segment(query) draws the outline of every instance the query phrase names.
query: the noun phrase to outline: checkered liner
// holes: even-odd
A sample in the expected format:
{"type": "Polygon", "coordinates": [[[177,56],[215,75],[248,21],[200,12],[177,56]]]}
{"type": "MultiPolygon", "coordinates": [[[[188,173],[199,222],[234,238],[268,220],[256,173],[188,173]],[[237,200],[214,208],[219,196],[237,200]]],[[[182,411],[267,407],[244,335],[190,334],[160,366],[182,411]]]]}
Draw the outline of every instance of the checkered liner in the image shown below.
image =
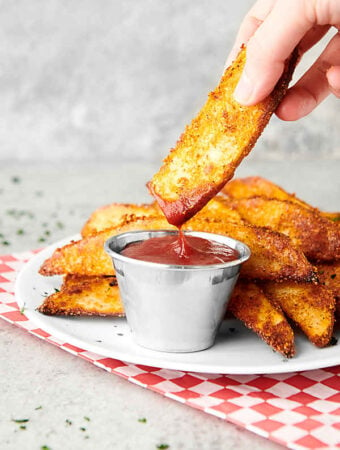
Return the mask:
{"type": "Polygon", "coordinates": [[[138,385],[238,425],[267,438],[293,449],[340,448],[340,366],[297,373],[285,373],[270,375],[230,375],[191,373],[132,364],[95,354],[61,341],[36,326],[20,312],[14,297],[14,284],[17,273],[26,261],[37,252],[24,253],[0,256],[0,317],[5,320],[24,329],[38,337],[71,353],[89,361],[97,366],[122,377],[138,385]]]}

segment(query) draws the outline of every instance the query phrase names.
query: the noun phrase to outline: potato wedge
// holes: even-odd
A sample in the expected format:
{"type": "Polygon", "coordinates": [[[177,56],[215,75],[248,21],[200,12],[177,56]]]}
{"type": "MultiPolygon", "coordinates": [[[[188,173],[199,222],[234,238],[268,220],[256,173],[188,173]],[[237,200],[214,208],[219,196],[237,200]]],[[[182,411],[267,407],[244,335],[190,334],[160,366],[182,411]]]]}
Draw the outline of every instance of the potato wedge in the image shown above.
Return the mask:
{"type": "Polygon", "coordinates": [[[281,309],[273,304],[266,296],[261,288],[254,283],[249,281],[239,280],[235,288],[227,308],[234,316],[240,320],[250,329],[256,333],[270,346],[276,351],[287,357],[291,357],[295,355],[294,334],[281,309]]]}
{"type": "Polygon", "coordinates": [[[261,197],[253,197],[253,198],[233,200],[233,204],[242,217],[253,225],[266,227],[289,236],[293,244],[302,250],[308,259],[316,261],[331,261],[335,259],[340,259],[340,226],[319,215],[317,211],[305,208],[295,203],[285,200],[278,200],[268,199],[261,197]]]}
{"type": "Polygon", "coordinates": [[[42,304],[38,307],[38,311],[44,314],[49,315],[80,316],[115,316],[121,317],[125,315],[123,305],[120,298],[118,287],[116,283],[115,277],[71,277],[67,276],[62,286],[60,291],[53,294],[46,298],[42,304]]]}
{"type": "Polygon", "coordinates": [[[311,283],[296,283],[287,281],[281,283],[267,282],[262,285],[265,294],[271,300],[279,304],[287,316],[298,325],[312,343],[319,347],[324,347],[329,344],[332,336],[334,320],[335,299],[331,291],[324,286],[311,283]]]}
{"type": "Polygon", "coordinates": [[[107,228],[119,227],[125,223],[125,218],[133,215],[138,217],[142,216],[145,217],[158,215],[160,212],[155,203],[151,204],[131,204],[114,203],[101,207],[93,212],[81,230],[82,237],[86,237],[97,233],[107,228]]]}
{"type": "MultiPolygon", "coordinates": [[[[285,236],[263,229],[239,223],[191,219],[183,228],[187,230],[205,231],[212,233],[223,234],[245,242],[250,247],[252,254],[250,258],[242,267],[242,274],[247,278],[310,280],[315,278],[314,269],[302,253],[291,246],[289,238],[285,236]]],[[[105,241],[112,236],[124,232],[133,230],[176,229],[169,225],[165,218],[149,218],[136,218],[126,222],[124,226],[105,230],[97,234],[69,244],[56,250],[51,257],[46,260],[40,269],[42,275],[68,274],[89,275],[113,275],[113,269],[111,261],[103,247],[105,241]]]]}
{"type": "MultiPolygon", "coordinates": [[[[88,237],[109,228],[113,228],[121,226],[128,220],[129,221],[134,218],[147,217],[164,217],[164,214],[156,203],[136,205],[134,204],[126,204],[114,203],[97,209],[93,212],[83,228],[81,233],[82,237],[88,237]]],[[[215,196],[194,218],[208,218],[220,220],[243,221],[239,213],[234,209],[230,205],[224,196],[215,196]]]]}
{"type": "Polygon", "coordinates": [[[230,204],[228,199],[221,195],[217,195],[207,203],[191,220],[202,219],[215,220],[223,222],[236,222],[245,223],[238,211],[233,208],[230,204]]]}
{"type": "Polygon", "coordinates": [[[233,93],[242,72],[246,58],[246,49],[242,48],[237,58],[225,72],[217,88],[210,94],[206,103],[197,116],[185,130],[174,148],[166,158],[163,165],[148,184],[149,189],[171,224],[180,225],[194,215],[218,192],[233,175],[236,168],[253,147],[285,93],[297,61],[297,54],[295,50],[287,62],[282,76],[273,91],[264,101],[253,106],[242,106],[234,100],[233,93]]]}
{"type": "Polygon", "coordinates": [[[279,186],[269,180],[259,176],[250,176],[252,177],[236,178],[228,182],[221,192],[231,198],[237,199],[241,199],[255,197],[263,197],[268,199],[285,200],[298,204],[300,206],[310,210],[318,211],[320,215],[333,221],[340,221],[340,213],[336,212],[325,212],[317,209],[300,199],[294,194],[287,192],[279,186]]]}

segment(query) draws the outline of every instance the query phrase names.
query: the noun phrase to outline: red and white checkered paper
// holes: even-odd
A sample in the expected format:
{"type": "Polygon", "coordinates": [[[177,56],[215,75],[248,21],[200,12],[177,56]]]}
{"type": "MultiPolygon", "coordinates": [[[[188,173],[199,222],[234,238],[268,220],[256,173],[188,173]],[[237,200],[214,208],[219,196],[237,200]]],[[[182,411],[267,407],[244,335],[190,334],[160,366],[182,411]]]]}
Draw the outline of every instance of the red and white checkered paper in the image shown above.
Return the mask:
{"type": "Polygon", "coordinates": [[[191,373],[132,364],[95,354],[61,341],[36,326],[20,312],[14,297],[14,285],[17,273],[23,265],[35,252],[24,253],[0,256],[0,317],[5,320],[24,329],[42,339],[136,384],[240,426],[292,449],[305,449],[340,448],[340,366],[311,371],[265,375],[230,375],[191,373]]]}

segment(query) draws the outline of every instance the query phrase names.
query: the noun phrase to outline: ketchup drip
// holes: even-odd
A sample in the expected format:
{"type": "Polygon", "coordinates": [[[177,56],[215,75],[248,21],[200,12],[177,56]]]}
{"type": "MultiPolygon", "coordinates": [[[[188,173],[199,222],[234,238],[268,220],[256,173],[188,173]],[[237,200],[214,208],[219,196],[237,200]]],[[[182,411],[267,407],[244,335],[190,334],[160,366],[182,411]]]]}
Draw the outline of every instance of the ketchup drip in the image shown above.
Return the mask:
{"type": "Polygon", "coordinates": [[[219,243],[215,241],[189,235],[185,235],[180,228],[178,234],[173,234],[160,237],[154,237],[147,240],[137,242],[130,244],[122,250],[121,254],[134,259],[165,264],[178,265],[204,265],[219,264],[235,260],[239,258],[239,253],[234,249],[224,244],[219,243]]]}

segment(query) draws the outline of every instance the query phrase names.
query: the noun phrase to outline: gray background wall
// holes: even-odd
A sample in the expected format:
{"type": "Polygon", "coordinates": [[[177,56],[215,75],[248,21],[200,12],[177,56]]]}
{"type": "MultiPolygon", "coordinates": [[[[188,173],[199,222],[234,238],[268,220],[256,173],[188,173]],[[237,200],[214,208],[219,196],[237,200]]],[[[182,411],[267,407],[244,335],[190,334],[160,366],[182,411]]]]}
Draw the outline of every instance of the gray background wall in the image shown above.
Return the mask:
{"type": "MultiPolygon", "coordinates": [[[[174,144],[183,129],[204,102],[208,93],[216,84],[242,18],[253,2],[249,0],[238,1],[224,0],[123,0],[14,0],[0,2],[0,162],[64,161],[79,162],[101,161],[106,162],[125,161],[158,162],[174,144]]],[[[255,159],[283,160],[292,159],[340,159],[339,128],[339,102],[334,98],[330,98],[310,116],[295,123],[285,123],[273,118],[250,158],[255,159]]],[[[305,58],[299,72],[309,65],[319,50],[315,49],[305,58]]]]}

